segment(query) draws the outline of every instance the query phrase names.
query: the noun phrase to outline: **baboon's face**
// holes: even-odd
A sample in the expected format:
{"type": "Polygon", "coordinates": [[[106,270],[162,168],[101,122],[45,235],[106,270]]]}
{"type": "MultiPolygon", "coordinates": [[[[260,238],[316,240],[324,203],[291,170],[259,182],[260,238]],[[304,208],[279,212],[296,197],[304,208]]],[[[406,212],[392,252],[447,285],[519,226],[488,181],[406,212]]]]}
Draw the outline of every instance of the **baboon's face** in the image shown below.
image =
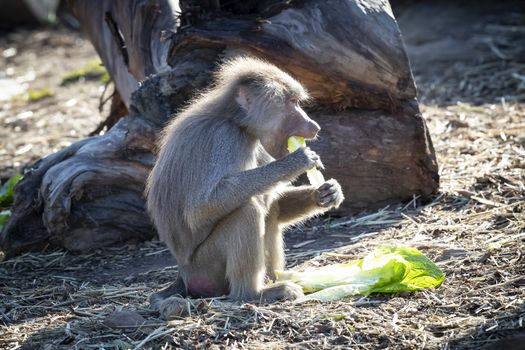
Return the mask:
{"type": "Polygon", "coordinates": [[[268,111],[260,128],[261,132],[259,138],[263,146],[270,155],[276,159],[281,158],[288,154],[287,145],[288,138],[292,136],[300,136],[306,139],[312,139],[316,137],[320,129],[319,125],[307,115],[305,111],[300,107],[297,100],[293,98],[287,98],[283,103],[279,103],[268,111]]]}
{"type": "Polygon", "coordinates": [[[321,127],[306,114],[304,110],[300,107],[298,99],[292,96],[288,96],[283,98],[269,98],[267,93],[253,89],[240,89],[236,101],[246,111],[247,115],[246,125],[249,131],[258,138],[265,149],[271,156],[277,159],[281,158],[288,154],[287,147],[287,141],[290,136],[300,136],[306,139],[311,139],[315,138],[321,127]]]}

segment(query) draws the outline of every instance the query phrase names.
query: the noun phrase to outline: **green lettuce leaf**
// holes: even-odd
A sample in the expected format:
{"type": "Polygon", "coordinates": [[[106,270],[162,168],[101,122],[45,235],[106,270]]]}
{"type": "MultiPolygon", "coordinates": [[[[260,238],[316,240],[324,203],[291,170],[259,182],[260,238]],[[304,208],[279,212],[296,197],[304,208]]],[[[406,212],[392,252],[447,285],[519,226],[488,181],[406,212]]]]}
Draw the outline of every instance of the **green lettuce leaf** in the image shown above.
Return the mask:
{"type": "Polygon", "coordinates": [[[9,210],[2,210],[4,211],[0,211],[0,231],[2,230],[4,226],[7,222],[11,216],[11,211],[9,210]]]}
{"type": "Polygon", "coordinates": [[[443,281],[445,277],[442,271],[430,260],[415,248],[385,246],[377,249],[362,259],[340,264],[331,265],[302,272],[288,271],[276,271],[277,282],[288,280],[299,284],[306,293],[314,292],[296,301],[299,302],[309,300],[330,301],[353,295],[367,295],[371,293],[394,293],[404,291],[414,292],[425,288],[434,288],[439,286],[443,281]]]}
{"type": "Polygon", "coordinates": [[[20,174],[18,174],[13,176],[0,187],[0,207],[3,207],[11,205],[13,200],[13,192],[16,185],[22,178],[23,176],[20,174]]]}

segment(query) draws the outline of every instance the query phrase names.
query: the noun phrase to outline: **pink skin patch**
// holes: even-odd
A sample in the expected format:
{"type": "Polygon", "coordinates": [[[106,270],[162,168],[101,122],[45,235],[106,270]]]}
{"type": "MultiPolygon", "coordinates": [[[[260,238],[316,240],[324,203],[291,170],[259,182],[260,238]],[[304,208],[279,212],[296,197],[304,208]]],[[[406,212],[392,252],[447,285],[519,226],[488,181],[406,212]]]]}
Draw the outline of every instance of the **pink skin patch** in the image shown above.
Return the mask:
{"type": "Polygon", "coordinates": [[[202,276],[192,276],[188,281],[188,291],[191,296],[196,297],[213,297],[220,296],[223,294],[215,283],[212,282],[209,278],[202,276]]]}

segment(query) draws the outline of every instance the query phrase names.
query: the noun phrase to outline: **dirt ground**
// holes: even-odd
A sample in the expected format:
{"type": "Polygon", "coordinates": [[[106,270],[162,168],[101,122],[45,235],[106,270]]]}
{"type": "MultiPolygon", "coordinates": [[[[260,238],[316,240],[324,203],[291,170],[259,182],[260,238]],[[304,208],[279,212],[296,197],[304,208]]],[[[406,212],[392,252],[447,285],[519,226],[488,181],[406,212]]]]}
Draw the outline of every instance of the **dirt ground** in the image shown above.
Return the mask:
{"type": "Polygon", "coordinates": [[[28,164],[44,156],[55,152],[88,135],[103,119],[99,110],[99,101],[104,90],[104,84],[96,79],[62,85],[62,79],[75,70],[97,61],[98,57],[90,43],[78,33],[63,29],[54,30],[44,29],[18,29],[12,32],[0,32],[0,90],[5,90],[0,95],[0,178],[4,180],[28,164]],[[47,89],[53,95],[36,101],[25,101],[24,91],[29,89],[40,91],[47,89]],[[10,91],[17,91],[18,88],[23,91],[13,96],[1,96],[10,91]]]}
{"type": "MultiPolygon", "coordinates": [[[[269,349],[292,348],[321,349],[521,349],[525,339],[525,21],[523,5],[511,1],[477,7],[466,1],[458,2],[407,3],[395,9],[405,39],[419,89],[422,112],[431,133],[440,166],[441,192],[429,203],[422,204],[417,200],[350,218],[324,218],[287,233],[288,267],[298,269],[361,258],[380,244],[416,246],[442,269],[447,277],[440,288],[416,293],[349,298],[331,303],[308,303],[297,306],[289,302],[269,305],[231,303],[221,299],[193,300],[190,317],[164,322],[148,307],[148,294],[167,285],[178,274],[173,259],[162,244],[155,241],[99,250],[88,255],[73,255],[64,251],[26,254],[0,263],[0,349],[129,349],[216,348],[269,349]],[[141,328],[115,329],[108,326],[107,317],[118,310],[135,310],[147,323],[141,328]]],[[[86,136],[103,118],[108,108],[99,111],[99,102],[105,84],[96,79],[61,85],[65,75],[96,60],[94,49],[77,33],[63,29],[19,29],[0,35],[0,84],[53,91],[53,96],[32,102],[16,96],[0,102],[0,176],[2,180],[39,158],[86,136]]]]}

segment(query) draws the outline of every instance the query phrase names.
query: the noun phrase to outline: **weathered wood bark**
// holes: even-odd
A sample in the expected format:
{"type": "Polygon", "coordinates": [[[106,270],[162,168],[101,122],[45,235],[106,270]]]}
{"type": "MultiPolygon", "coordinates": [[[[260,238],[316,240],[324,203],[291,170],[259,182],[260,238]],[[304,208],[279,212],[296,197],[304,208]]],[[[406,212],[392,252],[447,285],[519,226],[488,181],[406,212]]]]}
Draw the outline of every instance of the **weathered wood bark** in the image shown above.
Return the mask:
{"type": "Polygon", "coordinates": [[[145,178],[154,161],[154,137],[174,112],[184,104],[195,90],[206,86],[217,63],[223,58],[241,54],[249,54],[265,58],[291,73],[308,87],[315,99],[308,108],[310,114],[322,125],[321,138],[311,146],[319,152],[326,167],[326,176],[337,178],[343,186],[347,199],[343,208],[346,212],[377,207],[411,198],[414,193],[427,198],[438,189],[437,165],[429,136],[418,109],[415,87],[399,30],[386,0],[283,1],[279,0],[253,1],[230,1],[223,5],[218,1],[180,1],[182,26],[177,28],[177,3],[166,0],[109,0],[105,1],[69,0],[72,8],[110,73],[130,113],[104,135],[84,140],[40,161],[17,188],[13,216],[1,235],[1,246],[9,256],[30,248],[38,248],[50,243],[74,250],[84,250],[134,237],[143,238],[153,236],[153,230],[144,211],[142,193],[145,178]]]}

